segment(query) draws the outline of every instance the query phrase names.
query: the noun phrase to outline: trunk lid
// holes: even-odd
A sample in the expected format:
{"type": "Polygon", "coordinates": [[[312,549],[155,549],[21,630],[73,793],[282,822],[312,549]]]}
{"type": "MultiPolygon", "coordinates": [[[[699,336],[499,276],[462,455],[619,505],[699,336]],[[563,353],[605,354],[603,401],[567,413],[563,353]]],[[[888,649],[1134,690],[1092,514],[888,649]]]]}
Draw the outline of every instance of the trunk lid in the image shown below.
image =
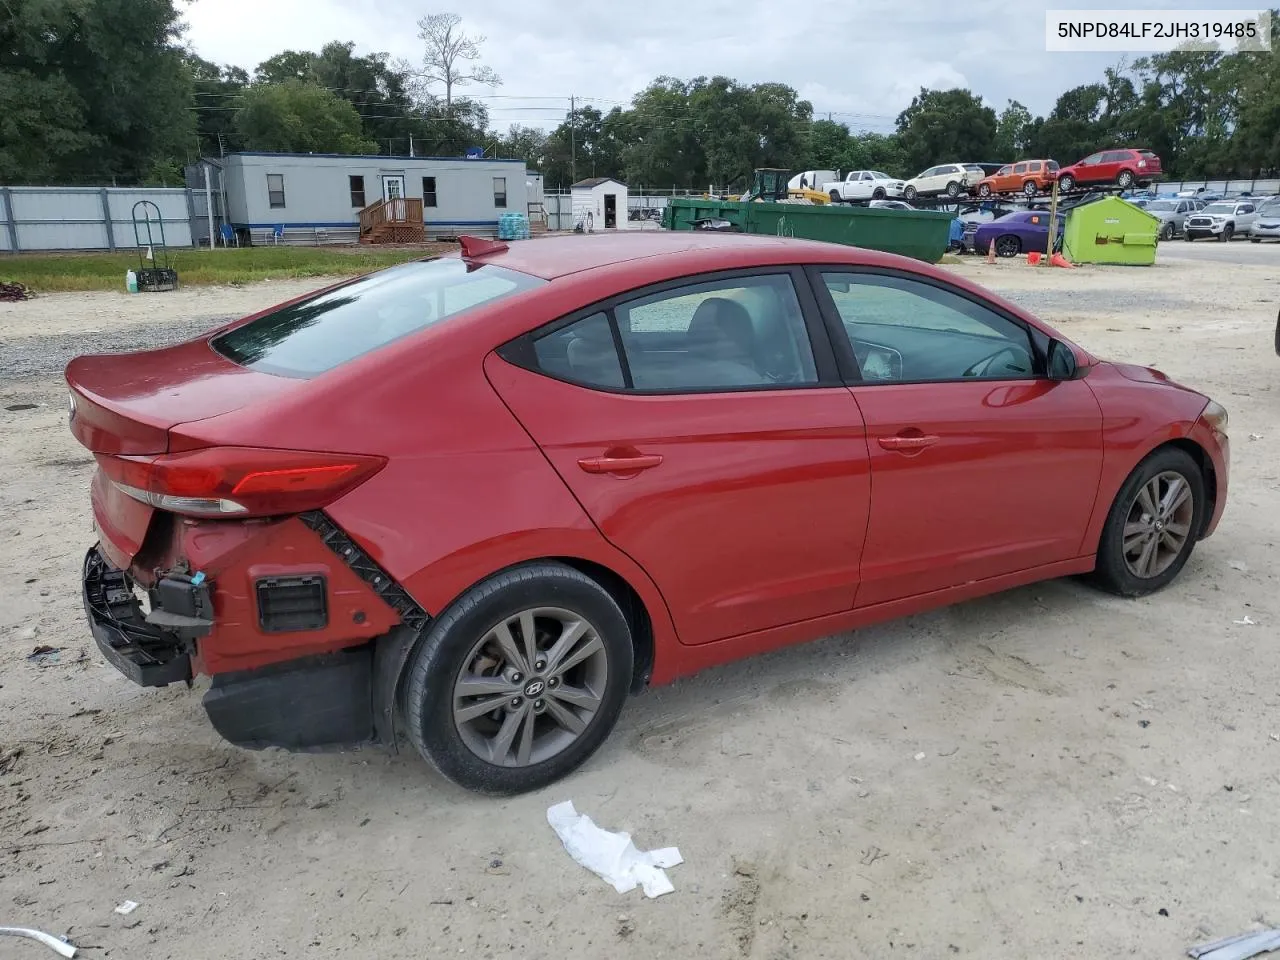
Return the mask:
{"type": "MultiPolygon", "coordinates": [[[[303,381],[266,374],[238,366],[214,352],[205,338],[161,349],[122,354],[85,355],[70,361],[65,374],[71,394],[70,430],[79,442],[101,459],[114,456],[143,457],[172,452],[170,430],[182,424],[224,414],[263,401],[299,386],[303,381]]],[[[95,524],[108,558],[120,568],[127,568],[144,543],[155,509],[118,491],[100,468],[93,481],[92,500],[95,524]]]]}

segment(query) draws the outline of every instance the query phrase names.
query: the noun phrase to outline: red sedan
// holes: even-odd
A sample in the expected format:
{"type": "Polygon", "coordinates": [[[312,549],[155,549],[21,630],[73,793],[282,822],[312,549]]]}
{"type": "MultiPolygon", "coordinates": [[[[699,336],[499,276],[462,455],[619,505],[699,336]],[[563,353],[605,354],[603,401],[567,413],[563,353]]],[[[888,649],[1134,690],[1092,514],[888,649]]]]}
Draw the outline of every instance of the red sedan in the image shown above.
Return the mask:
{"type": "Polygon", "coordinates": [[[399,266],[306,296],[166,350],[77,358],[68,366],[72,432],[99,462],[90,493],[100,539],[84,562],[85,611],[104,657],[142,686],[212,678],[203,702],[216,730],[240,746],[302,748],[370,740],[393,744],[399,728],[444,776],[478,791],[513,792],[545,785],[579,766],[605,740],[629,693],[725,661],[1048,578],[1090,573],[1101,588],[1132,597],[1166,586],[1221,518],[1228,482],[1227,412],[1154,370],[1098,360],[1019,308],[962,279],[915,261],[845,246],[728,234],[666,232],[499,243],[466,239],[461,254],[399,266]]]}

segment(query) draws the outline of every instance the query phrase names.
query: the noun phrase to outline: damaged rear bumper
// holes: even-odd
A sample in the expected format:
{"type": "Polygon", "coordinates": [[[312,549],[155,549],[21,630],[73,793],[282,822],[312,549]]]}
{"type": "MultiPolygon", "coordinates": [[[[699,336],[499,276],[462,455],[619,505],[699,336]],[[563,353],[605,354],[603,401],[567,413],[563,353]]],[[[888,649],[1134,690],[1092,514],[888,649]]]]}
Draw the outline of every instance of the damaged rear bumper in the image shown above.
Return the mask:
{"type": "Polygon", "coordinates": [[[85,556],[82,580],[82,597],[91,632],[103,656],[124,675],[141,686],[156,687],[178,682],[190,683],[192,676],[191,656],[195,640],[212,630],[212,606],[207,582],[195,583],[190,578],[165,577],[150,592],[151,612],[145,614],[129,574],[115,568],[106,560],[98,546],[93,546],[85,556]]]}

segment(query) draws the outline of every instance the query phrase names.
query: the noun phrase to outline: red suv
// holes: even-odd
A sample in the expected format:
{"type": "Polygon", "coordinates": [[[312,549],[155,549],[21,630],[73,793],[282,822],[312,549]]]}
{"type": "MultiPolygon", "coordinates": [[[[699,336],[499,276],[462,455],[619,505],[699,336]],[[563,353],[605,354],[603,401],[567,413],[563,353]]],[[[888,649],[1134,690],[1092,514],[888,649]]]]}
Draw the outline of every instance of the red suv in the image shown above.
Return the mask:
{"type": "Polygon", "coordinates": [[[1077,185],[1086,185],[1114,183],[1125,190],[1138,185],[1145,186],[1162,174],[1160,158],[1148,149],[1126,148],[1103,151],[1093,154],[1061,170],[1058,177],[1059,186],[1062,191],[1069,191],[1077,185]]]}

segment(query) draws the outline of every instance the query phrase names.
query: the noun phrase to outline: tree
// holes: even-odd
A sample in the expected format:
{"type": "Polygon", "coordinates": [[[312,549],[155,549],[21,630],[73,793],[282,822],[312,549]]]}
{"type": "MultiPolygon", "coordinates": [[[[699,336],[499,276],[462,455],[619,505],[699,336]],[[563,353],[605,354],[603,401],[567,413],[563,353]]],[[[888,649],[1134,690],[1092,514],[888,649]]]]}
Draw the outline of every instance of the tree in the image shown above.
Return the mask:
{"type": "Polygon", "coordinates": [[[188,52],[185,65],[191,74],[199,151],[202,156],[216,156],[238,147],[238,138],[235,129],[235,114],[238,110],[249,80],[247,72],[241,68],[232,66],[220,66],[188,52]]]}
{"type": "Polygon", "coordinates": [[[997,118],[994,111],[968,90],[958,89],[938,91],[923,88],[897,119],[897,129],[908,167],[915,172],[941,162],[979,161],[989,159],[996,151],[997,118]]]}
{"type": "Polygon", "coordinates": [[[1029,110],[1017,100],[1009,100],[1005,109],[998,118],[996,133],[995,158],[1001,161],[1021,159],[1026,158],[1029,145],[1029,131],[1033,118],[1029,110]]]}
{"type": "Polygon", "coordinates": [[[182,27],[173,0],[42,0],[5,0],[0,17],[0,178],[12,182],[174,182],[182,162],[196,152],[195,118],[190,109],[192,84],[177,42],[182,27]]]}
{"type": "Polygon", "coordinates": [[[460,29],[461,17],[454,13],[438,13],[429,15],[418,21],[419,37],[424,41],[423,70],[418,76],[424,84],[443,83],[445,93],[444,101],[446,112],[453,107],[453,88],[475,83],[498,87],[502,81],[492,69],[484,65],[469,66],[480,58],[480,46],[486,40],[484,36],[470,37],[460,29]]]}
{"type": "Polygon", "coordinates": [[[296,153],[319,152],[370,154],[377,151],[377,144],[362,136],[360,117],[349,102],[320,87],[294,79],[278,84],[255,84],[246,91],[242,107],[236,116],[236,128],[247,149],[296,153]]]}

